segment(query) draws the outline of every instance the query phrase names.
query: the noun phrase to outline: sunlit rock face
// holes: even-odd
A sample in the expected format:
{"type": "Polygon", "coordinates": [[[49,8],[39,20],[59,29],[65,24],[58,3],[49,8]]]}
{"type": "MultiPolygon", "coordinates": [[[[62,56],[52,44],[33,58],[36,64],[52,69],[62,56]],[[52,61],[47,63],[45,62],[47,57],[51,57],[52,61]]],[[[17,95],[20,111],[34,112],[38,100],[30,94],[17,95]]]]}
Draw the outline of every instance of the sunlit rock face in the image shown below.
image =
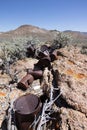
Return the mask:
{"type": "Polygon", "coordinates": [[[80,54],[80,48],[76,48],[72,46],[70,48],[66,47],[66,48],[61,49],[61,52],[67,57],[58,57],[58,60],[54,62],[53,66],[58,70],[60,74],[59,89],[60,89],[61,95],[60,99],[58,99],[57,104],[57,106],[59,102],[60,103],[61,111],[61,115],[60,113],[61,119],[61,125],[60,130],[69,130],[67,129],[75,130],[73,129],[80,130],[78,129],[83,130],[83,129],[86,130],[87,128],[87,123],[86,125],[87,117],[87,55],[84,55],[80,54]]]}

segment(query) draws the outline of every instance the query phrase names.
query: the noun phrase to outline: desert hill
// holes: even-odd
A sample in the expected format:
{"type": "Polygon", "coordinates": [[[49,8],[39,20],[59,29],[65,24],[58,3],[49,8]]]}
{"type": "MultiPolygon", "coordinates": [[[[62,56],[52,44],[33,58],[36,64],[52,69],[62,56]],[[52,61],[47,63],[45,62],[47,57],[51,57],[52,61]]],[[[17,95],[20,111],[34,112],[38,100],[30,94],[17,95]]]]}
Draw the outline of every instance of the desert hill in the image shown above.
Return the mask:
{"type": "Polygon", "coordinates": [[[12,44],[13,43],[19,42],[18,43],[20,44],[21,42],[25,42],[24,43],[30,40],[35,39],[40,40],[38,41],[43,42],[51,40],[54,38],[55,38],[56,32],[55,31],[51,31],[44,29],[42,29],[38,27],[30,25],[23,25],[17,28],[17,29],[6,32],[0,34],[0,43],[4,43],[3,42],[7,43],[7,42],[12,44]]]}
{"type": "Polygon", "coordinates": [[[71,35],[72,39],[72,43],[76,45],[77,44],[82,45],[86,45],[87,47],[87,32],[84,32],[74,31],[67,30],[63,32],[66,34],[71,35]]]}
{"type": "MultiPolygon", "coordinates": [[[[17,29],[2,33],[1,31],[0,36],[0,43],[5,43],[14,44],[18,43],[19,44],[26,43],[28,41],[34,39],[32,40],[36,40],[42,42],[50,41],[56,38],[58,33],[61,31],[55,30],[48,30],[34,26],[30,25],[23,25],[17,28],[17,29]]],[[[86,32],[82,32],[76,31],[67,30],[62,32],[62,33],[66,34],[64,35],[69,35],[69,36],[71,39],[71,44],[80,45],[87,45],[87,34],[86,32]]]]}

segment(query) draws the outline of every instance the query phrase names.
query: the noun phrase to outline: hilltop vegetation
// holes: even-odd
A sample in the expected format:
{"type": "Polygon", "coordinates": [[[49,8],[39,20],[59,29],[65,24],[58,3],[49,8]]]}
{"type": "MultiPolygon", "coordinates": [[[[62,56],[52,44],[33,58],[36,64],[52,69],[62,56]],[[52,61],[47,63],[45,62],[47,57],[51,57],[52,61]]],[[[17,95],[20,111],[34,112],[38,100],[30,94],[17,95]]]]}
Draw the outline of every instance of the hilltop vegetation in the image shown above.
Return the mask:
{"type": "Polygon", "coordinates": [[[87,33],[85,33],[69,31],[60,32],[56,30],[51,30],[41,29],[41,28],[29,25],[23,25],[14,30],[12,30],[8,32],[0,33],[0,58],[6,57],[5,56],[4,51],[6,54],[8,58],[10,55],[10,58],[14,59],[18,60],[16,59],[21,59],[25,57],[26,57],[26,51],[27,45],[28,47],[30,43],[37,47],[37,48],[42,45],[45,44],[47,44],[53,46],[58,46],[60,43],[62,48],[63,47],[66,45],[68,46],[69,45],[81,46],[82,48],[81,53],[83,54],[87,54],[87,33]]]}
{"type": "MultiPolygon", "coordinates": [[[[48,30],[40,28],[35,26],[29,25],[23,25],[17,28],[17,29],[2,33],[0,33],[0,43],[13,44],[23,44],[27,42],[28,41],[33,40],[37,42],[43,42],[50,41],[54,39],[55,39],[60,32],[61,31],[53,30],[48,30]]],[[[69,44],[82,45],[87,45],[87,33],[85,32],[72,31],[66,30],[68,31],[61,32],[66,35],[68,35],[71,39],[71,43],[69,44]]]]}

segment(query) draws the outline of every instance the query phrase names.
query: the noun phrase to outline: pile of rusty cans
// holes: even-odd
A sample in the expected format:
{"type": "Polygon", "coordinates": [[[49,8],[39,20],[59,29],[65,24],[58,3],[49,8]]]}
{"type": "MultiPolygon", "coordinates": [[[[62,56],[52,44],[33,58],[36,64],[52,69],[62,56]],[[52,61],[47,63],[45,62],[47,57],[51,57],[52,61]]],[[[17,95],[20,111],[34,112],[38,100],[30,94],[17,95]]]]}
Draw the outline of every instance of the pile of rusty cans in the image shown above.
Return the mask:
{"type": "MultiPolygon", "coordinates": [[[[50,69],[51,67],[51,62],[54,62],[52,61],[57,60],[57,51],[53,51],[51,48],[46,45],[43,45],[43,47],[42,45],[38,54],[39,61],[34,65],[34,69],[29,69],[27,73],[28,74],[24,76],[18,84],[17,87],[23,90],[26,90],[29,86],[34,80],[39,79],[43,76],[43,72],[46,66],[47,67],[50,69]]],[[[35,53],[35,48],[33,46],[29,46],[27,50],[28,50],[28,54],[30,54],[30,56],[32,52],[32,55],[35,53]]]]}
{"type": "MultiPolygon", "coordinates": [[[[30,127],[34,120],[35,120],[35,116],[36,117],[40,114],[41,110],[42,104],[40,100],[40,98],[35,95],[31,94],[27,94],[27,95],[22,96],[17,99],[16,100],[14,103],[15,117],[16,123],[16,127],[17,125],[18,130],[31,130],[30,127]]],[[[57,51],[52,51],[51,48],[45,45],[43,45],[40,50],[37,57],[38,57],[39,61],[35,64],[33,69],[29,69],[27,70],[27,74],[20,80],[17,86],[17,87],[23,90],[27,90],[28,89],[30,84],[32,84],[34,80],[41,79],[43,77],[43,73],[45,68],[48,67],[49,71],[51,67],[51,62],[57,59],[57,51]]],[[[34,48],[30,46],[27,50],[28,51],[28,55],[32,55],[32,57],[35,53],[35,49],[34,48]]]]}
{"type": "Polygon", "coordinates": [[[57,59],[57,52],[54,48],[53,50],[53,47],[45,45],[42,45],[38,51],[37,50],[36,48],[35,50],[35,47],[31,45],[31,47],[30,45],[27,49],[27,53],[28,57],[34,56],[38,58],[39,59],[50,57],[51,61],[53,61],[57,59]],[[37,52],[38,52],[39,53],[34,53],[37,52]]]}

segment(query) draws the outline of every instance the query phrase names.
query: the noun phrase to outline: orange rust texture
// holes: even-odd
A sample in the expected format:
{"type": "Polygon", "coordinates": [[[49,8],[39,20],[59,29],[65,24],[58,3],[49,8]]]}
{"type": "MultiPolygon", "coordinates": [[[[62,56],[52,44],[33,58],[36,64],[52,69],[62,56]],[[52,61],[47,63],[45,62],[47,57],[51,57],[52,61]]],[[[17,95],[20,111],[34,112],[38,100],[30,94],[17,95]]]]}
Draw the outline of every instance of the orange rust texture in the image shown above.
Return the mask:
{"type": "Polygon", "coordinates": [[[0,97],[5,97],[6,95],[6,93],[2,92],[0,92],[0,97]]]}
{"type": "Polygon", "coordinates": [[[87,78],[87,76],[85,74],[81,73],[74,73],[76,72],[70,69],[69,69],[67,70],[66,70],[65,74],[72,76],[77,79],[80,79],[87,78]]]}
{"type": "Polygon", "coordinates": [[[68,69],[68,71],[67,69],[65,73],[68,75],[73,75],[74,73],[74,71],[70,69],[68,69]]]}
{"type": "Polygon", "coordinates": [[[82,73],[77,73],[79,74],[75,74],[74,77],[78,79],[81,79],[86,78],[86,75],[82,73]]]}

